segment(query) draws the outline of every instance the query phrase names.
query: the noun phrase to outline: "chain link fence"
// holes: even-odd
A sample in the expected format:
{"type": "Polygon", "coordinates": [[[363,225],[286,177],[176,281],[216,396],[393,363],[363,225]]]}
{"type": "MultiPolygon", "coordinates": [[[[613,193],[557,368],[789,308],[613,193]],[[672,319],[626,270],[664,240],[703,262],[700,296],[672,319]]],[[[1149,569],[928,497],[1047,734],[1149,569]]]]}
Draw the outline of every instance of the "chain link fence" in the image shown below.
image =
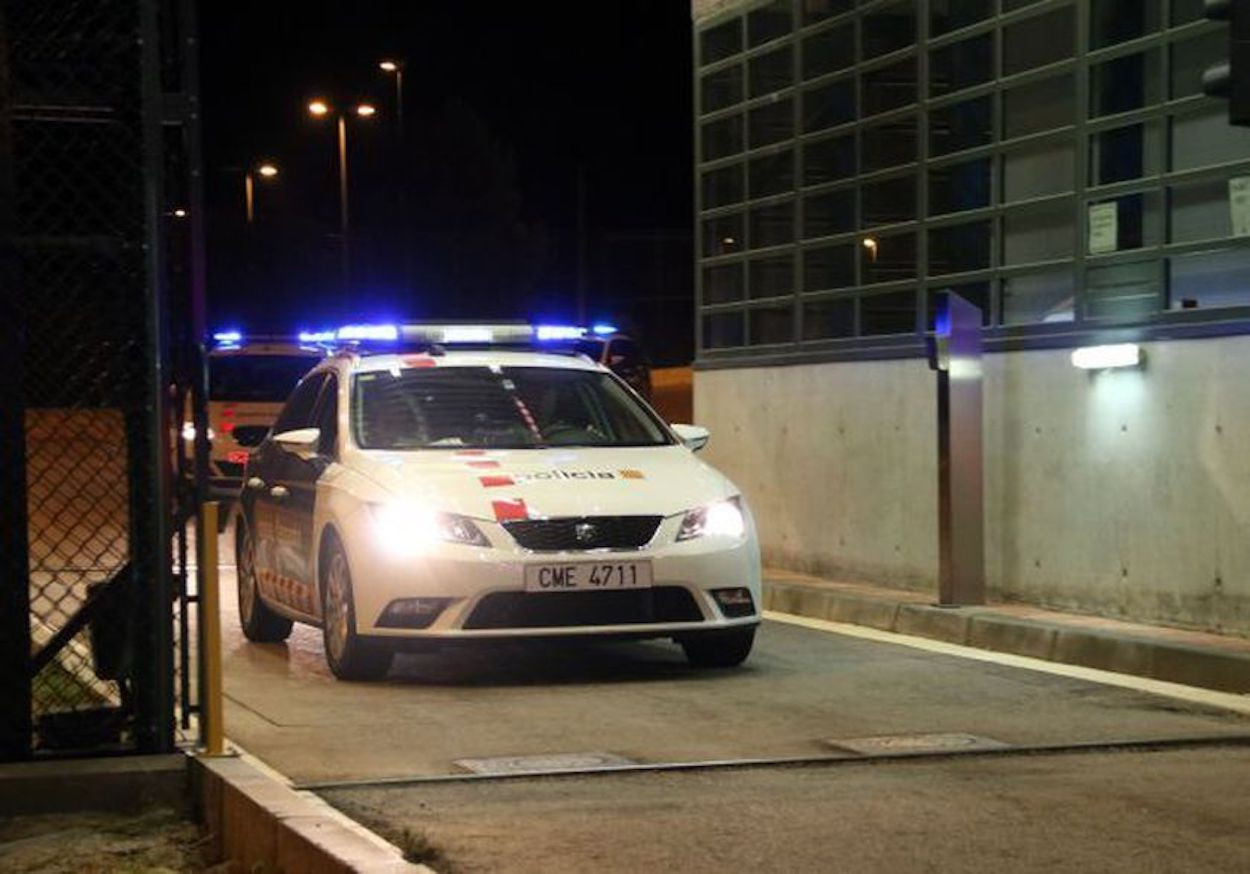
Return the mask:
{"type": "Polygon", "coordinates": [[[178,526],[193,498],[174,476],[174,402],[190,381],[189,331],[168,328],[190,322],[189,271],[168,256],[185,257],[189,223],[174,215],[162,193],[185,191],[185,184],[166,182],[167,167],[189,167],[177,118],[170,119],[162,85],[179,66],[179,21],[189,21],[187,5],[153,0],[11,0],[0,7],[0,367],[7,382],[0,395],[0,650],[0,760],[63,753],[170,750],[175,740],[175,610],[185,589],[178,526]]]}

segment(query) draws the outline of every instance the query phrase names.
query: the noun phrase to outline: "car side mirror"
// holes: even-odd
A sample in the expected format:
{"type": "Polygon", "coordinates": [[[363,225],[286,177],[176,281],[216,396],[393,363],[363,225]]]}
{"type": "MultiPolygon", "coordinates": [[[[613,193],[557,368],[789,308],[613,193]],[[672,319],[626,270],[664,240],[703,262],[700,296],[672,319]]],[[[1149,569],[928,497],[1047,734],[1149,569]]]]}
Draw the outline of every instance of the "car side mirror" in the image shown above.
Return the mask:
{"type": "Polygon", "coordinates": [[[672,429],[686,447],[696,452],[702,449],[707,443],[710,437],[708,429],[700,426],[685,424],[672,424],[672,429]]]}
{"type": "Polygon", "coordinates": [[[287,431],[274,435],[273,439],[281,449],[305,460],[313,458],[317,453],[317,448],[320,438],[320,428],[302,428],[287,431]]]}

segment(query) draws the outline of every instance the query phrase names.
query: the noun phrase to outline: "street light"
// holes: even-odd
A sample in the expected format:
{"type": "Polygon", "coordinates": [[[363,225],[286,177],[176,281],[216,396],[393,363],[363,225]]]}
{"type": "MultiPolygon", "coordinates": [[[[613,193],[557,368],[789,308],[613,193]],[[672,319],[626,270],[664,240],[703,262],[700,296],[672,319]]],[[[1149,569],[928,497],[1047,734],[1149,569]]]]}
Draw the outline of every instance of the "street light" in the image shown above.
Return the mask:
{"type": "Polygon", "coordinates": [[[396,119],[401,141],[403,140],[403,74],[404,64],[402,60],[384,59],[377,64],[380,70],[395,77],[396,91],[396,119]]]}
{"type": "Polygon", "coordinates": [[[254,171],[249,169],[245,174],[245,197],[246,219],[248,224],[254,223],[254,175],[258,175],[264,179],[271,180],[277,177],[279,172],[277,167],[271,163],[265,162],[256,166],[254,171]]]}
{"type": "Polygon", "coordinates": [[[308,113],[315,118],[321,118],[333,113],[337,116],[339,186],[340,200],[340,227],[342,272],[344,291],[350,291],[350,264],[348,176],[348,161],[346,117],[349,111],[362,119],[368,119],[376,115],[376,108],[370,103],[360,103],[347,110],[337,110],[326,100],[318,98],[310,101],[307,105],[308,113]]]}

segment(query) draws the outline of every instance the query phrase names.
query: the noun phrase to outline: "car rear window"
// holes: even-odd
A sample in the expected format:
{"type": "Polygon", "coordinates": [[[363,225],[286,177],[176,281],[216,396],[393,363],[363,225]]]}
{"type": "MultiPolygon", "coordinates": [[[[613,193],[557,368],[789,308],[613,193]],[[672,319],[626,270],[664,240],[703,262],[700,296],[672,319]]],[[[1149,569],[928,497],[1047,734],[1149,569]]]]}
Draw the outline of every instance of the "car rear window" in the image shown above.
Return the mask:
{"type": "Polygon", "coordinates": [[[228,355],[209,358],[210,399],[228,401],[281,403],[285,401],[301,378],[317,364],[319,359],[311,356],[279,355],[228,355]]]}

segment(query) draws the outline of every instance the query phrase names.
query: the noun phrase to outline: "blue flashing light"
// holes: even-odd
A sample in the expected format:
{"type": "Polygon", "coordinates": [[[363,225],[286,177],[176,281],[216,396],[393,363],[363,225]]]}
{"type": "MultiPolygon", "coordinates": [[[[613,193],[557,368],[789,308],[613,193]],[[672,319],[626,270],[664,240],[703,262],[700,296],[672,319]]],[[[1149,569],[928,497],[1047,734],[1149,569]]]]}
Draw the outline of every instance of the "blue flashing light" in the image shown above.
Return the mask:
{"type": "Polygon", "coordinates": [[[299,342],[303,344],[312,344],[333,343],[337,338],[336,331],[301,331],[298,335],[299,342]]]}
{"type": "Polygon", "coordinates": [[[236,345],[242,342],[243,338],[243,334],[239,331],[235,330],[217,332],[212,335],[212,339],[219,344],[228,345],[236,345]]]}
{"type": "Polygon", "coordinates": [[[356,340],[397,341],[399,337],[399,328],[393,324],[355,324],[340,327],[336,335],[338,340],[356,340]]]}
{"type": "Polygon", "coordinates": [[[592,329],[594,334],[599,336],[614,334],[618,332],[617,328],[613,325],[604,323],[599,323],[594,325],[592,329]]]}
{"type": "Polygon", "coordinates": [[[580,339],[586,333],[583,328],[565,325],[538,325],[535,330],[535,336],[540,341],[580,339]]]}

